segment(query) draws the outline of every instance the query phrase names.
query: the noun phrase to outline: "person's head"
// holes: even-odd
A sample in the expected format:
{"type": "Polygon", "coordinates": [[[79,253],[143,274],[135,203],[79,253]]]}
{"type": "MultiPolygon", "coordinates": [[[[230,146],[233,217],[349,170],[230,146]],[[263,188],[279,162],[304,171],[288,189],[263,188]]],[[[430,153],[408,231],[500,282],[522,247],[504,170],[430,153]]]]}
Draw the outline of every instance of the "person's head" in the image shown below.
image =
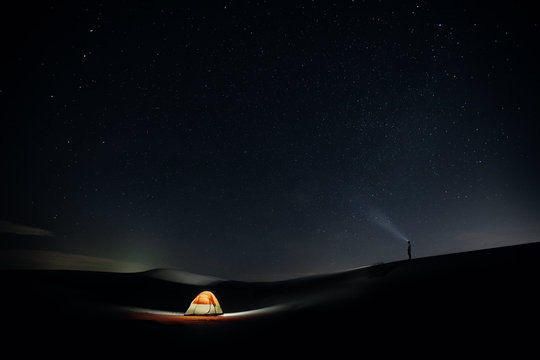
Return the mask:
{"type": "Polygon", "coordinates": [[[410,244],[410,240],[407,240],[407,243],[410,244]]]}

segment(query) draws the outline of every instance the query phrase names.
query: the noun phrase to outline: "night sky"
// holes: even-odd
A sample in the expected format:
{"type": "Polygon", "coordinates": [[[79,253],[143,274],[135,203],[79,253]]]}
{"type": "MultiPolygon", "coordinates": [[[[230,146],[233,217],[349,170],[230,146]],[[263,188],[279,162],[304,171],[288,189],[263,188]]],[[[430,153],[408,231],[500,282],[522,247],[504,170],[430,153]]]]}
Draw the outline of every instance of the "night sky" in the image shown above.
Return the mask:
{"type": "Polygon", "coordinates": [[[0,215],[1,248],[16,264],[20,256],[66,268],[78,261],[82,267],[105,263],[119,269],[165,267],[236,279],[271,278],[331,271],[406,258],[406,242],[387,228],[390,224],[412,242],[413,258],[536,241],[540,240],[540,107],[540,18],[533,7],[513,0],[502,5],[465,1],[316,1],[269,1],[114,1],[46,1],[6,6],[2,11],[0,215]]]}

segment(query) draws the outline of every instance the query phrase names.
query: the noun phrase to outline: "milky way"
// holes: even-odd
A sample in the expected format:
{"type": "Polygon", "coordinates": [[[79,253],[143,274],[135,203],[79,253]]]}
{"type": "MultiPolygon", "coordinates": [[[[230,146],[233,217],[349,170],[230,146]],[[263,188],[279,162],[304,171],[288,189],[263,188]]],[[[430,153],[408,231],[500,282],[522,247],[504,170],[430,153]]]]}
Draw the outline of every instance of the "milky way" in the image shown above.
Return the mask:
{"type": "Polygon", "coordinates": [[[26,248],[187,270],[221,277],[272,276],[330,271],[406,257],[402,244],[368,218],[369,209],[377,208],[415,242],[415,257],[534,241],[539,237],[538,101],[540,28],[532,10],[526,6],[412,1],[274,2],[210,2],[158,4],[134,1],[128,5],[74,2],[68,4],[40,3],[30,10],[14,4],[4,12],[1,98],[2,104],[1,221],[42,229],[56,235],[38,240],[3,241],[1,248],[26,248]]]}

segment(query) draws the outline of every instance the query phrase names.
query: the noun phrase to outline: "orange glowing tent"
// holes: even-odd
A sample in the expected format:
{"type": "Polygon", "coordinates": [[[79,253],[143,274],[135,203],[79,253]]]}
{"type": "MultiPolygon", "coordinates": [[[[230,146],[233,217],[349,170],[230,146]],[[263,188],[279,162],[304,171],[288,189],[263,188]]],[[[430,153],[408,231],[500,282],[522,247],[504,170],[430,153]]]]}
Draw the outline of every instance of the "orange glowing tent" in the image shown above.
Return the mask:
{"type": "Polygon", "coordinates": [[[199,294],[194,299],[187,310],[184,314],[185,316],[200,315],[219,315],[223,314],[221,307],[216,297],[212,292],[208,291],[204,291],[199,294]]]}

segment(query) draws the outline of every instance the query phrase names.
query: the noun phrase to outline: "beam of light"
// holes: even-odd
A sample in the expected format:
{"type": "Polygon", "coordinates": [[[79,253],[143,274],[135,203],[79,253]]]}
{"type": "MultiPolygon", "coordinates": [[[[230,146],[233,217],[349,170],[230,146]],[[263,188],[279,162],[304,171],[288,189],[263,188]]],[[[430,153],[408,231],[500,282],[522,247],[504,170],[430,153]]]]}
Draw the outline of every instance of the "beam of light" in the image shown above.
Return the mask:
{"type": "Polygon", "coordinates": [[[117,307],[122,310],[129,311],[137,313],[145,313],[157,315],[165,315],[180,316],[184,316],[184,313],[182,312],[163,311],[161,310],[144,308],[136,307],[125,307],[119,306],[121,307],[117,307]]]}
{"type": "Polygon", "coordinates": [[[389,218],[377,209],[371,208],[368,214],[368,220],[385,230],[396,237],[404,241],[409,241],[405,234],[398,229],[392,222],[389,218]]]}
{"type": "Polygon", "coordinates": [[[232,313],[225,313],[221,316],[228,317],[244,317],[262,315],[266,314],[270,314],[278,312],[285,310],[290,306],[286,304],[277,304],[279,305],[275,305],[262,308],[232,313]]]}

